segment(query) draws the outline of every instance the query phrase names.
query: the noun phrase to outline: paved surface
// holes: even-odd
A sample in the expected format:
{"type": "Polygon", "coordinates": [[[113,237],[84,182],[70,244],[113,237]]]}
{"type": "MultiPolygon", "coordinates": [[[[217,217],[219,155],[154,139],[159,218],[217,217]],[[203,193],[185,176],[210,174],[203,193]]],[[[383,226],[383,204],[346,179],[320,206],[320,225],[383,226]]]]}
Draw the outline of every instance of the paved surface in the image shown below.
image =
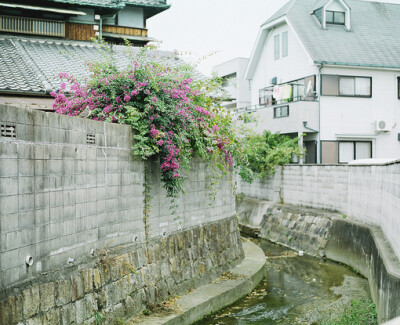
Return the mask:
{"type": "Polygon", "coordinates": [[[135,324],[148,325],[187,325],[199,320],[206,316],[234,303],[251,292],[263,278],[265,273],[265,256],[263,251],[256,245],[245,239],[243,246],[245,253],[245,258],[241,263],[231,270],[229,278],[219,279],[188,294],[178,299],[177,303],[182,313],[165,316],[142,316],[139,321],[135,320],[135,324]]]}

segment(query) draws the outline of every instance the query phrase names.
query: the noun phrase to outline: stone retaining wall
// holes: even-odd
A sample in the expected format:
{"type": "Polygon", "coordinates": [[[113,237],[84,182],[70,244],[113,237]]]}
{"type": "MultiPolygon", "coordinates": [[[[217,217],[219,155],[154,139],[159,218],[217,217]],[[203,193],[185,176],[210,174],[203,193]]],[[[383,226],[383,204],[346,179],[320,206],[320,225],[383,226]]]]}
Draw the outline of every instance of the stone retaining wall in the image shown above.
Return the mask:
{"type": "Polygon", "coordinates": [[[269,207],[262,220],[260,230],[260,237],[268,239],[272,241],[299,251],[301,250],[308,254],[321,257],[326,256],[325,250],[328,240],[328,236],[333,223],[332,219],[336,217],[334,214],[319,210],[303,208],[296,206],[284,205],[276,204],[269,207]]]}
{"type": "Polygon", "coordinates": [[[243,258],[243,252],[237,227],[237,217],[230,218],[172,234],[159,240],[152,240],[149,245],[141,244],[130,247],[121,247],[113,249],[105,248],[86,265],[44,275],[36,283],[10,289],[8,299],[0,302],[0,324],[9,325],[20,323],[56,325],[61,324],[95,324],[94,317],[97,312],[107,318],[108,323],[112,324],[145,309],[150,305],[158,303],[170,297],[183,294],[214,279],[243,258]]]}

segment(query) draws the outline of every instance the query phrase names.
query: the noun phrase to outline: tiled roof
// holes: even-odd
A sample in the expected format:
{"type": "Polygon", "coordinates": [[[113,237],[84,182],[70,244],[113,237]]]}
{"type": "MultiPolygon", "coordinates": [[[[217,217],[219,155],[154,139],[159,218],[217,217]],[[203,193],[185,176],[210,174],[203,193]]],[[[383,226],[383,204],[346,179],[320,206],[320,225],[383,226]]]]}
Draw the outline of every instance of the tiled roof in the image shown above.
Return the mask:
{"type": "Polygon", "coordinates": [[[290,0],[276,12],[266,21],[265,21],[263,25],[267,24],[287,14],[288,10],[292,7],[291,6],[295,0],[290,0]]]}
{"type": "Polygon", "coordinates": [[[117,0],[49,0],[55,2],[71,4],[75,5],[90,6],[102,7],[115,8],[122,8],[124,5],[121,1],[117,0]]]}
{"type": "Polygon", "coordinates": [[[314,4],[312,9],[312,13],[313,12],[318,9],[319,9],[324,6],[330,1],[328,0],[317,0],[314,4]]]}
{"type": "Polygon", "coordinates": [[[314,17],[310,14],[315,6],[317,0],[292,0],[279,11],[280,15],[286,15],[315,62],[326,62],[331,64],[372,66],[377,67],[400,67],[400,5],[387,3],[356,0],[346,0],[346,4],[351,8],[351,30],[347,31],[341,25],[328,25],[326,29],[321,29],[314,17]]]}
{"type": "MultiPolygon", "coordinates": [[[[87,68],[86,63],[102,57],[103,56],[99,49],[92,43],[71,41],[16,37],[0,36],[0,92],[17,93],[34,93],[41,94],[48,93],[59,88],[60,80],[58,77],[59,73],[66,72],[79,79],[89,76],[89,72],[87,68]]],[[[154,53],[150,52],[151,57],[157,61],[173,66],[182,65],[184,62],[173,53],[164,51],[155,51],[154,53]]],[[[127,66],[130,61],[130,56],[129,51],[137,51],[138,49],[121,46],[113,46],[114,55],[116,59],[118,66],[122,68],[127,66]]]]}
{"type": "Polygon", "coordinates": [[[122,0],[124,3],[129,4],[145,6],[158,7],[170,7],[166,0],[122,0]]]}
{"type": "Polygon", "coordinates": [[[144,6],[159,7],[167,7],[171,6],[167,4],[166,0],[50,0],[50,1],[77,5],[88,6],[104,7],[113,8],[119,8],[124,7],[125,4],[131,4],[144,6]]]}
{"type": "Polygon", "coordinates": [[[35,74],[27,63],[19,53],[19,51],[12,40],[8,40],[0,39],[0,91],[36,92],[40,92],[43,91],[43,86],[39,78],[35,74]]]}

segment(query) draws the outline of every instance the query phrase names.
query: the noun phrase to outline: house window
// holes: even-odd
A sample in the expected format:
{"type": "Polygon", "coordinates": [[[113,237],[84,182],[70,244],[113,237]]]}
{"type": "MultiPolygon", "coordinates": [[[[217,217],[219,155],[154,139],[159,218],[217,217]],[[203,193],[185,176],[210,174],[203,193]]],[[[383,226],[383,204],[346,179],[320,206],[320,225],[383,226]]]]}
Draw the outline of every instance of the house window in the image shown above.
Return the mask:
{"type": "Polygon", "coordinates": [[[321,94],[331,96],[339,96],[362,97],[372,97],[372,77],[341,76],[331,75],[322,75],[321,82],[321,94]]]}
{"type": "Polygon", "coordinates": [[[287,106],[284,106],[274,107],[274,118],[288,117],[289,115],[289,106],[285,105],[287,106]]]}
{"type": "Polygon", "coordinates": [[[282,57],[287,57],[288,55],[288,33],[287,31],[282,33],[282,57]]]}
{"type": "Polygon", "coordinates": [[[345,12],[333,11],[326,11],[326,23],[333,24],[344,25],[345,23],[345,12]]]}
{"type": "Polygon", "coordinates": [[[276,60],[280,58],[280,39],[279,35],[275,35],[274,40],[274,59],[276,60]]]}
{"type": "Polygon", "coordinates": [[[347,163],[350,161],[358,159],[365,159],[372,158],[372,142],[368,141],[339,141],[339,163],[347,163]]]}
{"type": "Polygon", "coordinates": [[[324,164],[337,164],[338,162],[338,142],[336,141],[321,141],[321,163],[324,164]]]}

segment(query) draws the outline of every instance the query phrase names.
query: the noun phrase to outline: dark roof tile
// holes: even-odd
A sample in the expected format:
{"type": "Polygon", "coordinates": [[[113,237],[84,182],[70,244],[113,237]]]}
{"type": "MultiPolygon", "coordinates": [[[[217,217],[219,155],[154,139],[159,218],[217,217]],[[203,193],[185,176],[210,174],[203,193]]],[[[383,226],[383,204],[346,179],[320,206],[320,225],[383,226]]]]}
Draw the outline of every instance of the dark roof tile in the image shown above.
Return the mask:
{"type": "MultiPolygon", "coordinates": [[[[42,39],[23,37],[9,37],[5,36],[0,38],[0,92],[37,93],[50,93],[51,91],[58,90],[61,82],[62,82],[58,76],[60,73],[65,72],[80,80],[91,75],[86,64],[105,56],[93,43],[59,40],[42,39]]],[[[136,53],[140,50],[137,48],[128,48],[124,46],[113,46],[114,56],[119,67],[124,69],[131,61],[131,51],[136,53]]],[[[173,53],[164,51],[156,51],[150,54],[153,60],[172,66],[184,65],[184,61],[179,58],[173,53]]],[[[204,78],[201,74],[197,73],[197,77],[204,78]]]]}

